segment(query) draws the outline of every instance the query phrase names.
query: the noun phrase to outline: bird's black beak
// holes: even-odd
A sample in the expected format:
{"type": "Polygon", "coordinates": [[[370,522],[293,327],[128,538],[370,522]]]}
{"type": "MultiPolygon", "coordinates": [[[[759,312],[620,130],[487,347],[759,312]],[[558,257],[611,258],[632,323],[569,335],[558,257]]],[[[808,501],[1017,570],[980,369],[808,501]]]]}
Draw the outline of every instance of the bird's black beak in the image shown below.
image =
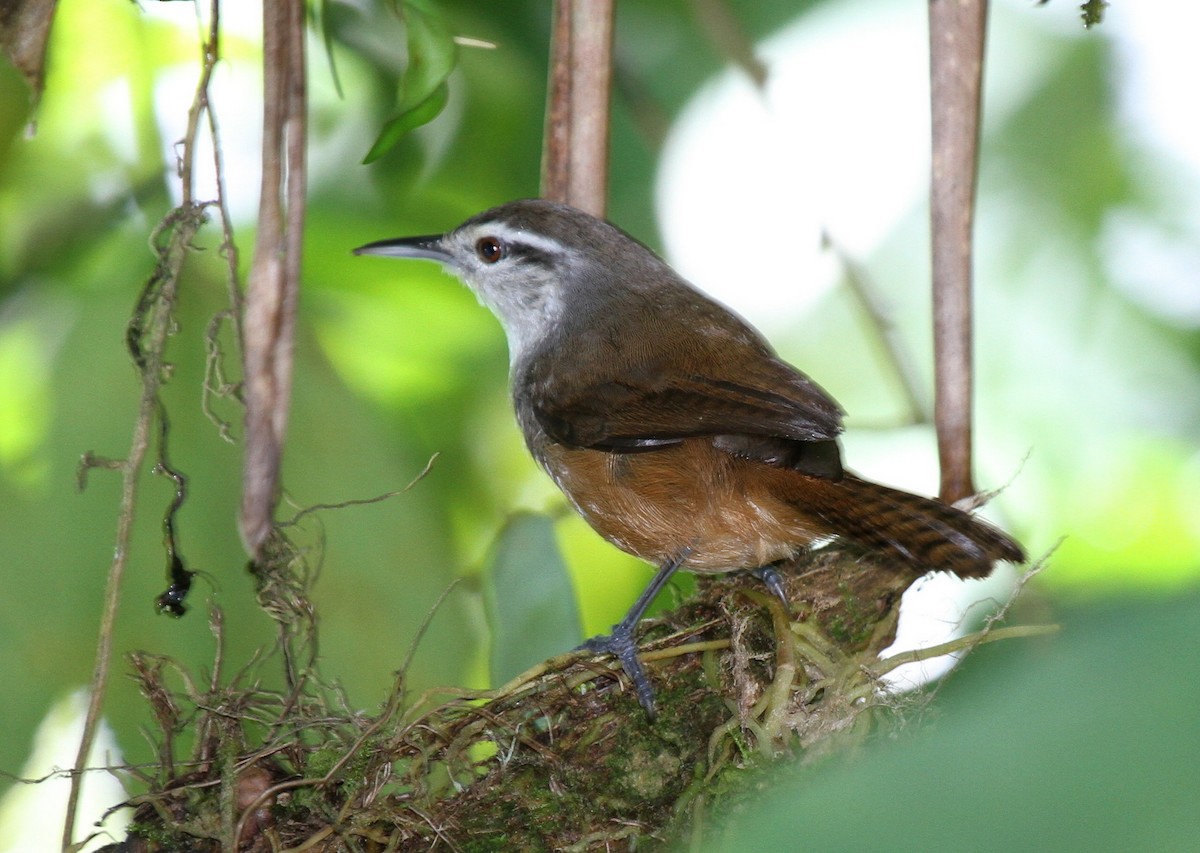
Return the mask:
{"type": "Polygon", "coordinates": [[[443,263],[450,263],[453,256],[443,247],[442,235],[422,236],[390,239],[373,242],[353,249],[354,255],[375,255],[400,258],[429,259],[443,263]]]}

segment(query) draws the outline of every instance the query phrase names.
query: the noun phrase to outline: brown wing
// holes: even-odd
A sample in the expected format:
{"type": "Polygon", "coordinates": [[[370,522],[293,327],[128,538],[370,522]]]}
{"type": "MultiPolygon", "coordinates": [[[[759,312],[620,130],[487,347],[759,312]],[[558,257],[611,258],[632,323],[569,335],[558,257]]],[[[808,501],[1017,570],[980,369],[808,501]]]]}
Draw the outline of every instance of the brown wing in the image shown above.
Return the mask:
{"type": "Polygon", "coordinates": [[[541,388],[553,388],[557,394],[533,393],[529,402],[540,425],[553,440],[566,445],[623,452],[635,452],[673,445],[686,438],[710,436],[718,448],[733,454],[826,477],[841,476],[840,459],[834,439],[841,431],[842,409],[812,380],[768,353],[742,351],[747,356],[740,365],[716,365],[714,372],[698,372],[692,365],[646,364],[621,370],[619,378],[609,378],[587,384],[549,382],[541,388]]]}
{"type": "Polygon", "coordinates": [[[774,359],[770,377],[757,376],[753,379],[775,378],[771,385],[700,375],[672,375],[651,369],[639,370],[636,375],[573,388],[569,393],[543,397],[533,402],[544,427],[555,440],[578,447],[655,443],[702,435],[733,434],[759,435],[806,441],[834,438],[841,430],[841,411],[811,380],[774,359]]]}

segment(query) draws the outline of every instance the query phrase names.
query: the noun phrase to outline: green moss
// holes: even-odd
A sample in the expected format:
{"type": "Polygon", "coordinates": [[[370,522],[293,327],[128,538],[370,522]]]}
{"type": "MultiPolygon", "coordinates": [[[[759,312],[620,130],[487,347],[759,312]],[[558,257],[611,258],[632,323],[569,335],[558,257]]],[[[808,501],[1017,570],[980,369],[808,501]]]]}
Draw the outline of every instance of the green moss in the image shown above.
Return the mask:
{"type": "Polygon", "coordinates": [[[824,629],[831,639],[840,645],[852,650],[860,649],[867,643],[880,617],[877,601],[861,602],[849,583],[843,582],[838,584],[839,604],[823,621],[824,629]]]}

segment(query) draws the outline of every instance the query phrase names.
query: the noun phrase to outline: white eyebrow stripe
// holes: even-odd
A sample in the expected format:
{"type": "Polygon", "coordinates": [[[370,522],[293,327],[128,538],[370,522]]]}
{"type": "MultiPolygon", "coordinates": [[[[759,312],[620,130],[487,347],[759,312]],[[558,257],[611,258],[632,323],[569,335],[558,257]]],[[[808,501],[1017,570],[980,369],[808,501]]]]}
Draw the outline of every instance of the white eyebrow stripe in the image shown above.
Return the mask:
{"type": "Polygon", "coordinates": [[[484,223],[478,226],[478,234],[483,235],[491,235],[515,243],[527,245],[544,253],[552,255],[564,254],[565,250],[561,243],[536,232],[523,229],[514,229],[502,223],[484,223]]]}
{"type": "Polygon", "coordinates": [[[564,247],[556,241],[537,233],[522,230],[517,232],[516,242],[520,242],[533,247],[547,254],[555,255],[564,253],[564,247]]]}

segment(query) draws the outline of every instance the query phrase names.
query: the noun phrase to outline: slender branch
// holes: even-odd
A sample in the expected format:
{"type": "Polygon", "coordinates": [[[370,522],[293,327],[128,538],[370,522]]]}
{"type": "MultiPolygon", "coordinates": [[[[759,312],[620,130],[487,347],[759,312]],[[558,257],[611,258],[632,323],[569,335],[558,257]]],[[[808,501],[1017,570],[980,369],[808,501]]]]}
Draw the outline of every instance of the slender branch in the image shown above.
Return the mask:
{"type": "MultiPolygon", "coordinates": [[[[224,440],[233,443],[230,424],[216,414],[212,403],[212,396],[231,396],[240,391],[240,383],[226,382],[218,338],[221,323],[230,323],[238,354],[243,352],[242,315],[244,304],[244,296],[239,275],[239,252],[234,239],[232,218],[227,201],[223,147],[218,118],[211,107],[206,110],[209,136],[212,142],[213,161],[212,166],[217,188],[216,205],[219,211],[222,236],[220,252],[226,263],[226,280],[229,308],[213,317],[206,335],[206,362],[205,379],[201,392],[201,407],[224,440]]],[[[215,63],[219,56],[219,30],[218,0],[213,0],[214,11],[211,16],[206,58],[215,63]]]]}
{"type": "MultiPolygon", "coordinates": [[[[107,690],[112,651],[112,642],[124,573],[127,564],[137,495],[138,481],[148,448],[151,425],[156,407],[157,381],[151,375],[143,375],[143,391],[129,453],[122,465],[122,484],[115,553],[107,577],[88,706],[70,785],[63,831],[63,850],[71,848],[83,775],[95,736],[107,690]]],[[[160,345],[166,339],[166,324],[155,321],[151,346],[160,345]]]]}
{"type": "Polygon", "coordinates": [[[571,204],[597,216],[603,216],[606,208],[608,169],[608,144],[612,79],[612,44],[615,9],[613,0],[556,0],[554,5],[548,101],[543,158],[542,195],[546,198],[571,204]]]}
{"type": "Polygon", "coordinates": [[[905,403],[908,423],[928,423],[930,419],[929,407],[922,391],[922,382],[910,350],[899,333],[888,308],[864,266],[839,245],[828,232],[823,232],[822,243],[838,258],[843,270],[843,278],[850,292],[860,305],[871,327],[883,348],[896,374],[905,403]]]}
{"type": "Polygon", "coordinates": [[[951,503],[974,493],[971,456],[972,428],[972,232],[976,181],[987,0],[929,0],[932,131],[931,227],[935,365],[935,412],[941,473],[940,497],[951,503]]]}
{"type": "Polygon", "coordinates": [[[925,661],[951,654],[964,654],[972,650],[977,646],[1007,639],[1046,636],[1058,633],[1062,628],[1056,624],[1038,624],[1034,625],[1019,625],[985,629],[943,643],[905,651],[887,657],[869,666],[872,676],[878,678],[903,665],[925,661]]]}

